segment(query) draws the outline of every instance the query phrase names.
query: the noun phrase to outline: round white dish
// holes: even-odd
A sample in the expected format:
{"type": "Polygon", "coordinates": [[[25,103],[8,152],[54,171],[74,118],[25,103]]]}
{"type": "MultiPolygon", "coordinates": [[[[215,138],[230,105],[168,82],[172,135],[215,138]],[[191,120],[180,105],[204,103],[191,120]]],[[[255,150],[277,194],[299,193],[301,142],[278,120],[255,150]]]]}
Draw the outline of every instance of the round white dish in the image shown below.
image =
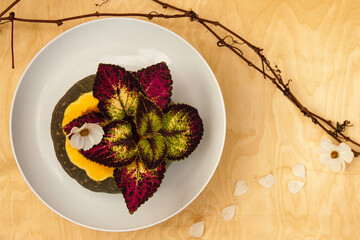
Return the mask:
{"type": "Polygon", "coordinates": [[[107,18],[81,24],[63,33],[47,44],[34,58],[23,73],[14,95],[10,117],[10,135],[14,155],[19,168],[28,185],[44,204],[61,216],[81,226],[104,231],[129,231],[149,227],[166,220],[178,213],[192,202],[203,190],[211,178],[219,162],[225,139],[226,122],[224,102],[217,80],[206,62],[198,52],[181,37],[162,27],[146,21],[127,18],[107,18]],[[173,90],[172,101],[179,103],[187,103],[197,108],[204,123],[204,136],[197,149],[185,160],[173,163],[165,173],[165,177],[158,191],[132,215],[128,213],[122,194],[95,193],[82,187],[64,171],[56,158],[50,133],[50,124],[52,112],[57,102],[73,84],[84,77],[96,73],[98,63],[110,63],[122,65],[129,70],[136,70],[161,61],[167,62],[173,78],[173,90]]]}

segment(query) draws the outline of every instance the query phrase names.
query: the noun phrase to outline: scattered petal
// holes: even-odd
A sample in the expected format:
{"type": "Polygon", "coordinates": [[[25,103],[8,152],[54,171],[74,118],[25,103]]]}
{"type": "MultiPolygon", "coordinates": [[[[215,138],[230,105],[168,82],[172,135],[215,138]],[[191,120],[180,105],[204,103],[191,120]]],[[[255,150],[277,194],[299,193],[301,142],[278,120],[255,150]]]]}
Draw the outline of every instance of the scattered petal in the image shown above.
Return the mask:
{"type": "Polygon", "coordinates": [[[201,221],[196,223],[191,226],[190,225],[189,231],[191,236],[198,238],[199,238],[203,235],[204,231],[204,221],[201,221]]]}
{"type": "Polygon", "coordinates": [[[301,178],[305,178],[305,166],[302,164],[294,164],[292,167],[292,171],[294,175],[301,178]]]}
{"type": "Polygon", "coordinates": [[[274,185],[275,181],[274,176],[272,174],[268,174],[268,175],[258,180],[258,183],[262,186],[267,188],[271,188],[274,185]]]}
{"type": "Polygon", "coordinates": [[[227,221],[231,220],[234,216],[235,215],[236,205],[232,205],[223,209],[221,214],[223,219],[227,221]]]}
{"type": "Polygon", "coordinates": [[[248,191],[248,187],[245,181],[243,180],[241,180],[237,182],[235,187],[234,196],[239,196],[244,194],[248,191]]]}
{"type": "Polygon", "coordinates": [[[305,183],[301,181],[295,180],[291,181],[288,184],[288,188],[290,192],[294,194],[300,191],[304,185],[305,183]]]}

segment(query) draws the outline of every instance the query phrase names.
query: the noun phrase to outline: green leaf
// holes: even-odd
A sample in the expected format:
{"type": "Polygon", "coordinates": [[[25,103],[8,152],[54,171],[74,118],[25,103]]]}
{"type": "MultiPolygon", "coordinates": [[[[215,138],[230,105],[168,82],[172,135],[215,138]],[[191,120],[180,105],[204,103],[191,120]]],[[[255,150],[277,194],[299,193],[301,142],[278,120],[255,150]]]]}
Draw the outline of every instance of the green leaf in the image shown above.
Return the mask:
{"type": "Polygon", "coordinates": [[[164,111],[163,126],[159,132],[165,137],[167,145],[167,157],[171,160],[181,160],[187,157],[195,150],[199,143],[203,135],[203,124],[197,110],[191,106],[184,104],[176,104],[171,106],[164,111]]]}
{"type": "Polygon", "coordinates": [[[86,151],[80,151],[84,156],[89,159],[100,164],[111,167],[122,167],[127,165],[133,161],[137,157],[138,153],[137,147],[135,142],[133,139],[133,135],[131,129],[131,124],[125,121],[119,120],[121,121],[115,121],[110,123],[104,127],[104,133],[105,133],[101,142],[90,149],[86,151]]]}
{"type": "Polygon", "coordinates": [[[163,162],[166,156],[167,150],[166,139],[159,133],[155,133],[145,138],[141,138],[137,145],[139,152],[140,157],[144,163],[147,168],[150,169],[156,168],[159,164],[163,162]]]}
{"type": "Polygon", "coordinates": [[[143,91],[142,86],[132,73],[119,66],[108,64],[99,64],[93,87],[93,96],[99,100],[98,109],[108,118],[115,120],[121,120],[128,116],[134,116],[138,103],[138,99],[139,93],[143,91]]]}
{"type": "Polygon", "coordinates": [[[140,159],[137,159],[129,165],[123,168],[116,168],[114,171],[114,179],[117,185],[121,190],[130,213],[133,214],[138,208],[141,205],[146,201],[156,192],[160,185],[164,176],[166,170],[165,166],[165,162],[161,163],[157,168],[153,169],[147,169],[140,159]]]}
{"type": "Polygon", "coordinates": [[[157,105],[147,98],[141,94],[139,96],[139,101],[135,117],[135,122],[138,134],[141,136],[145,136],[148,134],[159,131],[161,129],[163,122],[163,114],[161,110],[157,105]]]}

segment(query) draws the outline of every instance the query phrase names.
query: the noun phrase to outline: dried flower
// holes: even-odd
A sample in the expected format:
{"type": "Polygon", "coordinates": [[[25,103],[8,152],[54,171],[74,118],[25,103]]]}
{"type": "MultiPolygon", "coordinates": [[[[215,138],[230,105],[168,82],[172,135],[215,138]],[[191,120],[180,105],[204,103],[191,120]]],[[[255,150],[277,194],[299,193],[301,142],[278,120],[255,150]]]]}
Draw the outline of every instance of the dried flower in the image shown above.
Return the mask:
{"type": "Polygon", "coordinates": [[[331,141],[330,139],[326,139],[321,142],[319,148],[318,146],[318,151],[320,155],[319,159],[320,163],[328,167],[333,171],[335,172],[344,171],[345,169],[345,162],[349,163],[353,160],[354,154],[351,149],[348,145],[344,143],[340,143],[340,145],[338,146],[334,145],[331,141]]]}
{"type": "Polygon", "coordinates": [[[95,145],[99,144],[103,138],[104,132],[102,128],[99,124],[89,123],[85,123],[84,125],[79,128],[77,127],[73,127],[70,132],[67,136],[71,136],[70,138],[70,142],[71,146],[77,149],[82,149],[86,151],[90,149],[95,145]]]}

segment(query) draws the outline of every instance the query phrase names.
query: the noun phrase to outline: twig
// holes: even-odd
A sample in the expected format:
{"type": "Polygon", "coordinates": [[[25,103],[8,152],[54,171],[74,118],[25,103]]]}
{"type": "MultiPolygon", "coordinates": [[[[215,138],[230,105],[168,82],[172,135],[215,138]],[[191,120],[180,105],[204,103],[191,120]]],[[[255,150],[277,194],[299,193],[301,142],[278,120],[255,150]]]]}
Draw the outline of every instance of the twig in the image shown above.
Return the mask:
{"type": "MultiPolygon", "coordinates": [[[[80,19],[95,17],[142,17],[147,18],[150,20],[154,18],[180,18],[189,17],[185,14],[160,14],[154,11],[151,12],[147,14],[143,13],[100,13],[98,12],[87,14],[64,18],[58,19],[39,19],[23,18],[19,18],[15,17],[14,16],[13,21],[23,22],[38,23],[51,23],[56,24],[60,27],[64,22],[73,20],[80,19]]],[[[7,17],[0,18],[0,20],[11,20],[11,16],[7,17]]]]}
{"type": "Polygon", "coordinates": [[[20,2],[20,0],[16,0],[8,6],[5,10],[0,13],[0,17],[1,17],[6,13],[19,2],[20,2]]]}
{"type": "Polygon", "coordinates": [[[14,25],[14,21],[15,13],[13,12],[10,13],[11,29],[11,46],[12,62],[12,67],[14,70],[15,65],[14,67],[14,43],[13,39],[14,25]]]}

